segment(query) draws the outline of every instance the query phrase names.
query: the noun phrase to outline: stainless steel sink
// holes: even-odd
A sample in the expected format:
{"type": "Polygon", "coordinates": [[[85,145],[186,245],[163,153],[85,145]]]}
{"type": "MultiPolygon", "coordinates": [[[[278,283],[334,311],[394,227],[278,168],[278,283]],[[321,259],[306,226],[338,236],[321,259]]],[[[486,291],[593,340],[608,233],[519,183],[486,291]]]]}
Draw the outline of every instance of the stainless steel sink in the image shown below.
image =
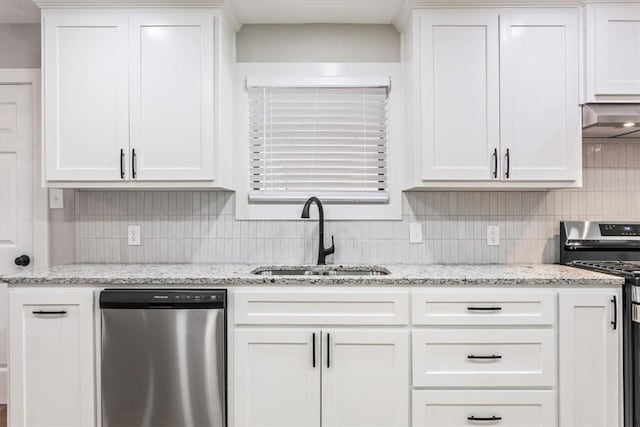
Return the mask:
{"type": "Polygon", "coordinates": [[[279,275],[282,276],[384,276],[390,274],[389,270],[383,267],[377,266],[351,266],[332,265],[328,266],[269,266],[256,268],[251,273],[256,275],[273,276],[279,275]]]}

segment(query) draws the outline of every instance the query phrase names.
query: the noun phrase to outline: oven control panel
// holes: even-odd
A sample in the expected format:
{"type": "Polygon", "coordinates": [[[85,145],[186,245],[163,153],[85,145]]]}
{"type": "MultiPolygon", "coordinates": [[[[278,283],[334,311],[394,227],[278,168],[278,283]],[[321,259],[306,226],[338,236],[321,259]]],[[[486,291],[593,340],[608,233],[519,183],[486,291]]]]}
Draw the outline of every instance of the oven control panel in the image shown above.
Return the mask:
{"type": "Polygon", "coordinates": [[[640,236],[640,224],[621,224],[619,223],[613,224],[599,223],[600,232],[602,236],[613,236],[617,237],[632,236],[640,236]]]}

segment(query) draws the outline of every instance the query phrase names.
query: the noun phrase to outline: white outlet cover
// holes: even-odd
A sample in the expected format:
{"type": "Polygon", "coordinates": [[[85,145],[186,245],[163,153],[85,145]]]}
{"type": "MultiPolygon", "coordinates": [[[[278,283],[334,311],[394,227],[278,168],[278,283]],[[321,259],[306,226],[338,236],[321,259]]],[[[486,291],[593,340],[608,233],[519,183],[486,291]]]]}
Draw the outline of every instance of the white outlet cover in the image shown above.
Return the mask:
{"type": "Polygon", "coordinates": [[[423,243],[422,224],[420,223],[410,223],[410,229],[409,227],[410,233],[410,243],[415,244],[423,243]]]}
{"type": "Polygon", "coordinates": [[[49,190],[49,208],[52,209],[64,209],[63,190],[61,189],[56,189],[52,188],[50,189],[49,190]]]}
{"type": "Polygon", "coordinates": [[[128,245],[131,246],[140,246],[141,244],[141,226],[131,225],[128,228],[127,232],[128,238],[128,245]]]}
{"type": "Polygon", "coordinates": [[[487,226],[487,246],[499,246],[500,244],[500,237],[499,226],[487,226]]]}

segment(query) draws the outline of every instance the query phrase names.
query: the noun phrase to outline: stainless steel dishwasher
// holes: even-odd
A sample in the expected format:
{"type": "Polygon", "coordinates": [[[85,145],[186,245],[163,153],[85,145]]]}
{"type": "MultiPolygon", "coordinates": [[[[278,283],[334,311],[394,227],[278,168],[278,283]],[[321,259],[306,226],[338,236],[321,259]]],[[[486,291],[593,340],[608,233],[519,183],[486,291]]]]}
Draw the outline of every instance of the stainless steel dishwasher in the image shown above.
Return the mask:
{"type": "Polygon", "coordinates": [[[102,340],[101,367],[102,427],[184,427],[226,427],[226,290],[132,290],[112,289],[102,291],[100,297],[102,340]]]}

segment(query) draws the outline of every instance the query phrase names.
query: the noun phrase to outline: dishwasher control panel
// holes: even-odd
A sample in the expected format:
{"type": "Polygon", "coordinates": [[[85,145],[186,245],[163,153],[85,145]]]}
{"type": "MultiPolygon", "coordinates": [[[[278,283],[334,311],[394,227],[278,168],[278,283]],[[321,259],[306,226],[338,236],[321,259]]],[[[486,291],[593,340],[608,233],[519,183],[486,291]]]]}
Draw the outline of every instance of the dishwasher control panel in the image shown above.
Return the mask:
{"type": "Polygon", "coordinates": [[[100,294],[100,308],[103,309],[115,308],[120,309],[138,309],[142,308],[155,309],[160,309],[164,308],[171,309],[226,308],[226,290],[203,290],[181,289],[148,289],[143,290],[135,289],[105,289],[100,294]]]}

